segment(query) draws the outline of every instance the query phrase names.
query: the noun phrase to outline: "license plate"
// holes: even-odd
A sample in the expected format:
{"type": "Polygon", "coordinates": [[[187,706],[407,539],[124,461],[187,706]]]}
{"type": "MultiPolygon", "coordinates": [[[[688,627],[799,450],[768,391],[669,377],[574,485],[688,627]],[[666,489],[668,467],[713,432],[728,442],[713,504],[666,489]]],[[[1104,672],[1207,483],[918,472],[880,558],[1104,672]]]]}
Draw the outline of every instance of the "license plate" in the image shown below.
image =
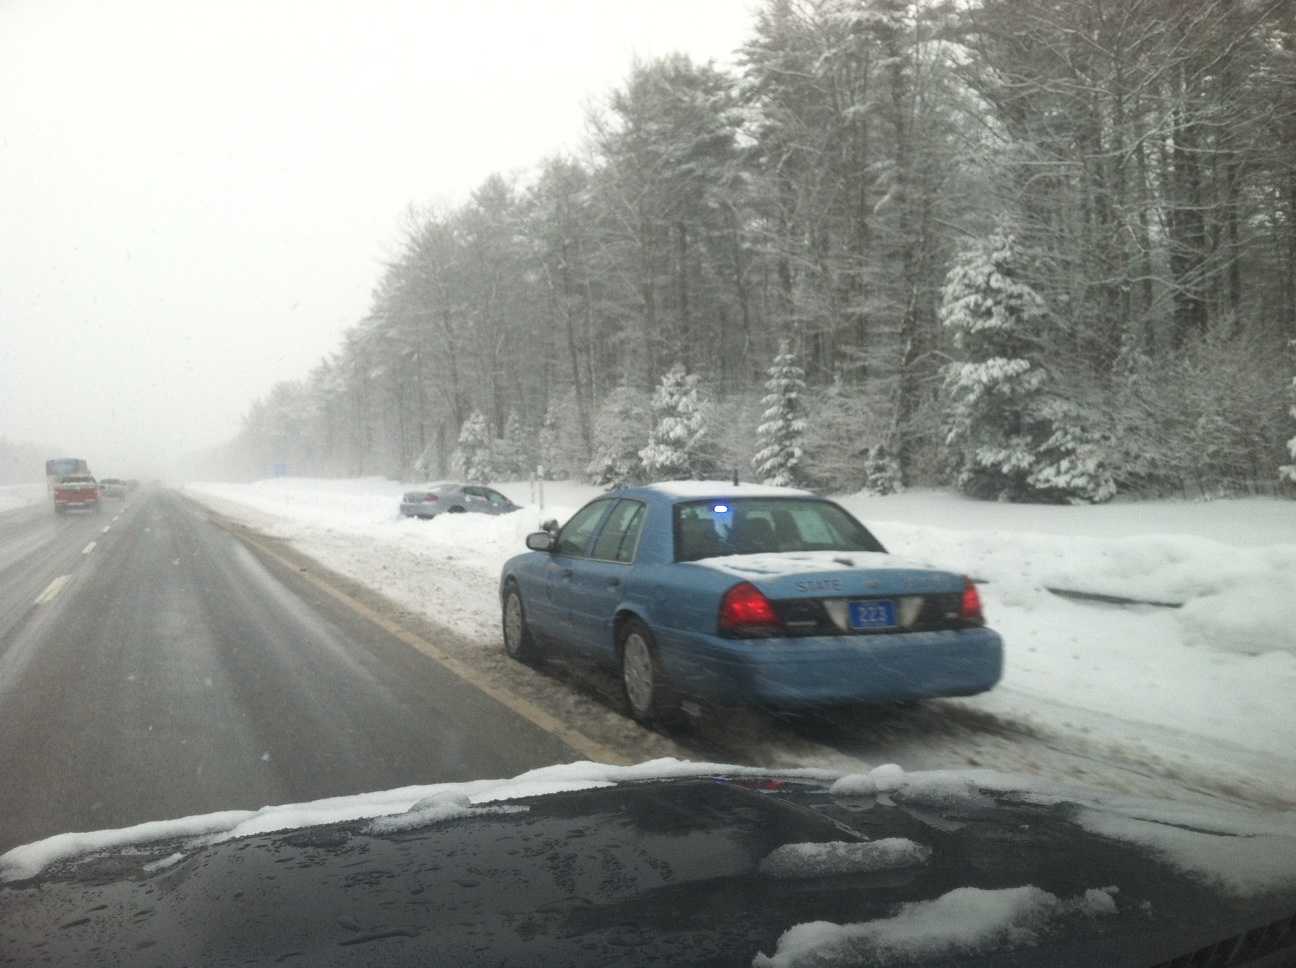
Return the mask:
{"type": "Polygon", "coordinates": [[[849,624],[853,630],[870,630],[896,627],[896,603],[889,600],[878,601],[856,602],[849,602],[849,624]]]}

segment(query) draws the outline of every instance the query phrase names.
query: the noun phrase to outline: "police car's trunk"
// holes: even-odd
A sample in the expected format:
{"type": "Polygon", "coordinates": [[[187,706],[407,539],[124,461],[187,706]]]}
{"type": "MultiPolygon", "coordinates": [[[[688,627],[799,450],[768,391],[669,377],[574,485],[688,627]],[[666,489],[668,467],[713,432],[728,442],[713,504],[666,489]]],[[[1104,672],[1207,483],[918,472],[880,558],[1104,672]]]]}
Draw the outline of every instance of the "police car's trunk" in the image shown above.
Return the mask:
{"type": "Polygon", "coordinates": [[[979,624],[979,604],[975,616],[965,609],[966,579],[959,575],[916,565],[887,554],[867,552],[790,552],[712,558],[698,563],[733,576],[736,582],[748,582],[770,601],[786,636],[869,635],[956,629],[979,624]]]}

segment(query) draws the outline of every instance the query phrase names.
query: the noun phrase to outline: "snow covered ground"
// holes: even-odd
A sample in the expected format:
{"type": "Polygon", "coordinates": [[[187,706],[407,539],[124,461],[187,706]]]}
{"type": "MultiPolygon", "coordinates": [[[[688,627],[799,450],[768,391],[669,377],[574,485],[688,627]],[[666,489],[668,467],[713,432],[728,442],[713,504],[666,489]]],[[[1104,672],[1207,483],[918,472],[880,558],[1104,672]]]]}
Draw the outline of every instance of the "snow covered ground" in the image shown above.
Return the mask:
{"type": "MultiPolygon", "coordinates": [[[[896,553],[979,578],[989,620],[1006,637],[1005,681],[989,695],[949,702],[1061,744],[1082,743],[1087,755],[1113,757],[1214,789],[1296,805],[1296,531],[1296,505],[1279,500],[1159,501],[1088,507],[1027,506],[976,502],[935,490],[886,497],[852,496],[841,499],[896,553]],[[1121,607],[1068,600],[1046,590],[1051,587],[1183,604],[1181,608],[1121,607]]],[[[308,555],[489,648],[499,647],[497,581],[501,562],[523,549],[523,537],[549,516],[562,520],[599,490],[580,484],[546,483],[544,509],[527,483],[495,485],[525,510],[502,518],[460,514],[426,521],[400,519],[395,510],[404,485],[371,477],[354,480],[283,479],[246,484],[189,484],[186,492],[216,509],[290,541],[308,555]]]]}
{"type": "Polygon", "coordinates": [[[39,503],[47,499],[47,492],[45,482],[14,485],[0,485],[0,513],[39,503]]]}
{"type": "Polygon", "coordinates": [[[986,504],[943,493],[921,492],[885,498],[854,497],[843,502],[875,530],[888,548],[986,580],[982,590],[990,623],[1004,635],[1008,654],[1002,687],[967,702],[977,708],[1045,730],[1077,732],[1163,767],[1178,762],[1244,777],[1269,775],[1287,798],[1296,792],[1296,538],[1296,505],[1276,499],[1130,503],[1090,507],[1065,507],[986,504]],[[1052,587],[1183,604],[1181,608],[1113,607],[1066,600],[1045,590],[1052,587]]]}

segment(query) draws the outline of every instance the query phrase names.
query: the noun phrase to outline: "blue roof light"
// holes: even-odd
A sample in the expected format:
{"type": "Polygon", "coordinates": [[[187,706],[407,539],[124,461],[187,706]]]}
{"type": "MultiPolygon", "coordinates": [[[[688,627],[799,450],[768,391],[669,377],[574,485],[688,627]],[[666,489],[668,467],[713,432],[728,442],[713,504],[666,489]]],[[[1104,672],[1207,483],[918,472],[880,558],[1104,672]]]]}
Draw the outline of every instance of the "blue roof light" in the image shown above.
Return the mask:
{"type": "Polygon", "coordinates": [[[712,509],[714,513],[721,513],[719,514],[727,513],[729,510],[728,506],[724,504],[715,504],[712,509]]]}

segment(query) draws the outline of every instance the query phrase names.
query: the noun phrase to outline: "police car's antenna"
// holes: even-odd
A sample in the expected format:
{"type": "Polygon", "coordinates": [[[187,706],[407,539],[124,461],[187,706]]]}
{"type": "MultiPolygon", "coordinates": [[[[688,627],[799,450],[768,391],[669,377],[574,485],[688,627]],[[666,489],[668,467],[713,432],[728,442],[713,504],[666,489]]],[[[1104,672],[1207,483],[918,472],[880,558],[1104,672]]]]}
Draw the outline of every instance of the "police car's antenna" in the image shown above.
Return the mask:
{"type": "Polygon", "coordinates": [[[734,466],[733,473],[733,484],[735,487],[739,485],[739,477],[738,468],[734,466]]]}

